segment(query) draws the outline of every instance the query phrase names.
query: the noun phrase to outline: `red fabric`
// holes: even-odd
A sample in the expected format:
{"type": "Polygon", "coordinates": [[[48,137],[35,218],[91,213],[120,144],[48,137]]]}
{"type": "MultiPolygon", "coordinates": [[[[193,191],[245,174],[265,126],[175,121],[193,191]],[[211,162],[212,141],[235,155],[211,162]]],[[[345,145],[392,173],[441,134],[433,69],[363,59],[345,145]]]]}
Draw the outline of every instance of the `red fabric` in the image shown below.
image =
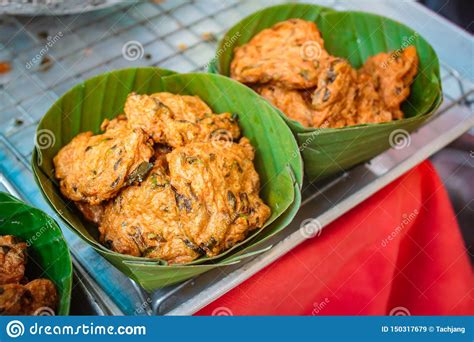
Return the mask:
{"type": "Polygon", "coordinates": [[[425,315],[472,315],[474,311],[474,274],[447,194],[431,163],[424,162],[383,189],[323,230],[320,235],[310,239],[242,284],[197,313],[199,315],[223,314],[244,315],[377,315],[398,314],[425,315]]]}

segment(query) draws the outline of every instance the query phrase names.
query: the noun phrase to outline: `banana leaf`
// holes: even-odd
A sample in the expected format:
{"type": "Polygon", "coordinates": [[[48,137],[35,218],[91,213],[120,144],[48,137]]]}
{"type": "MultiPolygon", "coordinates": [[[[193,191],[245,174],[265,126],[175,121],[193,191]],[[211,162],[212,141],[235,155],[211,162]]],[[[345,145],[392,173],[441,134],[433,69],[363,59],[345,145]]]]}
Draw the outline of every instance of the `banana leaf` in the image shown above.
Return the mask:
{"type": "Polygon", "coordinates": [[[439,106],[442,101],[441,83],[439,72],[439,62],[435,52],[428,42],[412,29],[391,19],[372,14],[360,12],[340,12],[315,5],[297,4],[287,4],[264,9],[249,16],[238,23],[229,30],[220,43],[215,58],[209,63],[209,72],[229,76],[234,49],[246,43],[259,32],[279,22],[292,18],[299,18],[315,22],[320,30],[325,42],[325,48],[333,55],[345,58],[356,68],[360,67],[368,57],[381,52],[394,51],[411,44],[416,47],[420,62],[419,71],[411,87],[410,97],[401,105],[405,115],[405,119],[385,123],[360,125],[335,129],[327,128],[306,128],[297,122],[286,117],[282,112],[278,111],[297,138],[305,164],[305,172],[310,181],[319,180],[368,160],[390,147],[390,134],[399,129],[405,134],[416,130],[439,106]]]}
{"type": "Polygon", "coordinates": [[[32,166],[36,181],[46,199],[71,230],[77,234],[116,267],[147,289],[151,290],[184,280],[214,268],[236,263],[245,258],[263,251],[258,249],[261,242],[285,228],[294,216],[301,203],[300,189],[303,177],[303,165],[296,140],[280,115],[273,107],[247,87],[223,76],[208,74],[177,74],[171,71],[155,68],[135,68],[116,71],[97,76],[74,87],[56,102],[41,120],[37,130],[37,144],[32,157],[32,166]],[[120,254],[107,249],[99,243],[98,227],[85,220],[72,203],[61,195],[57,182],[54,178],[53,157],[78,133],[89,130],[99,134],[101,122],[106,118],[112,118],[121,113],[127,96],[132,91],[143,94],[164,91],[180,94],[196,95],[203,99],[216,113],[229,112],[237,114],[243,135],[249,138],[256,150],[255,165],[261,180],[261,197],[272,209],[272,215],[265,226],[234,247],[215,257],[202,257],[190,263],[179,265],[169,265],[163,260],[129,256],[120,254]],[[48,134],[52,143],[45,145],[40,144],[42,134],[48,134]]]}
{"type": "Polygon", "coordinates": [[[26,269],[26,274],[29,279],[35,279],[40,277],[49,279],[55,283],[59,296],[59,303],[57,314],[62,315],[69,315],[72,281],[72,265],[69,251],[63,237],[61,230],[54,220],[41,211],[25,204],[10,195],[0,192],[0,235],[13,235],[28,243],[28,247],[27,251],[28,257],[28,261],[26,269]]]}

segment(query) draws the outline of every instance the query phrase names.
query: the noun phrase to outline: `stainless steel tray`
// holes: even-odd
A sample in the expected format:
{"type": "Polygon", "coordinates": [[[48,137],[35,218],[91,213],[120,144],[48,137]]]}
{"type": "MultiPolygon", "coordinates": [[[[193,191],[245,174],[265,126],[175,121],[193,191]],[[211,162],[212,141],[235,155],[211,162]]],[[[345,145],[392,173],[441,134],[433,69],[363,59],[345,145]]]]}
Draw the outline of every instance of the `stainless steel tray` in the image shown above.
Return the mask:
{"type": "MultiPolygon", "coordinates": [[[[128,4],[109,10],[64,17],[39,18],[0,17],[0,42],[2,49],[0,60],[7,58],[14,61],[15,71],[5,78],[0,75],[0,88],[3,84],[0,102],[0,170],[4,176],[4,184],[27,201],[54,215],[37,192],[28,166],[36,122],[57,97],[77,82],[98,73],[117,68],[139,65],[155,65],[183,72],[203,70],[215,51],[216,40],[236,21],[262,7],[284,1],[238,1],[232,0],[168,1],[158,4],[152,3],[128,4]],[[36,65],[29,69],[23,67],[44,47],[44,41],[37,34],[46,32],[51,36],[63,29],[64,41],[60,41],[47,52],[53,64],[45,70],[36,65]],[[139,40],[144,49],[143,58],[133,61],[125,60],[121,54],[122,45],[131,40],[139,40]],[[11,36],[2,33],[11,31],[11,36]]],[[[302,208],[289,227],[268,242],[273,248],[262,255],[222,270],[210,272],[184,283],[148,294],[114,269],[66,228],[64,232],[76,260],[77,272],[87,283],[85,287],[94,299],[98,314],[192,314],[242,282],[305,240],[300,228],[301,222],[311,218],[317,227],[323,228],[381,188],[449,143],[474,126],[473,104],[474,96],[474,72],[471,60],[473,41],[471,36],[415,2],[407,1],[363,1],[313,1],[337,9],[352,9],[378,13],[403,22],[415,29],[434,46],[442,62],[442,73],[445,102],[433,118],[411,136],[410,144],[404,148],[389,150],[370,161],[323,183],[304,184],[302,208]]]]}

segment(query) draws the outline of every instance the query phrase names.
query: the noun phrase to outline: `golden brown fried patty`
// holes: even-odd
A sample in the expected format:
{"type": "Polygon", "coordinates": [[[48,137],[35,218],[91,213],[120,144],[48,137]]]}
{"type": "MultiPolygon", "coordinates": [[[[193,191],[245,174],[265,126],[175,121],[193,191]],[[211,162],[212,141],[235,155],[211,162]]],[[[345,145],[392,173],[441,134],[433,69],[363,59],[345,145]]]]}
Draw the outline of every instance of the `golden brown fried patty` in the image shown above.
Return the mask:
{"type": "Polygon", "coordinates": [[[29,314],[33,314],[38,315],[43,308],[48,308],[54,311],[56,310],[58,302],[58,294],[55,285],[50,280],[46,279],[35,279],[24,286],[30,292],[31,296],[31,301],[28,307],[29,314]]]}
{"type": "Polygon", "coordinates": [[[315,86],[320,69],[320,60],[324,59],[327,53],[324,49],[324,42],[319,31],[314,23],[298,19],[291,19],[279,23],[268,29],[263,30],[252,38],[248,43],[236,48],[231,65],[231,77],[243,83],[252,84],[257,83],[262,84],[271,83],[275,85],[292,89],[303,89],[315,86]]]}
{"type": "Polygon", "coordinates": [[[175,190],[180,219],[185,234],[192,243],[205,251],[208,256],[213,256],[243,240],[252,230],[262,227],[270,215],[270,208],[263,203],[259,196],[260,184],[258,175],[253,165],[254,151],[252,146],[247,138],[242,138],[239,144],[222,142],[190,144],[182,148],[176,149],[167,156],[170,171],[171,183],[175,190]]]}
{"type": "Polygon", "coordinates": [[[357,124],[374,123],[388,122],[395,118],[392,117],[392,112],[389,111],[384,104],[382,96],[377,90],[374,83],[371,79],[367,79],[369,75],[359,74],[357,82],[357,89],[356,106],[355,110],[356,116],[355,120],[357,124]]]}
{"type": "Polygon", "coordinates": [[[48,306],[54,310],[57,304],[57,294],[55,286],[50,280],[44,279],[36,279],[24,286],[19,283],[24,281],[26,258],[26,252],[27,244],[18,240],[15,236],[7,235],[0,237],[0,315],[15,315],[34,314],[35,310],[41,307],[48,306]]]}
{"type": "Polygon", "coordinates": [[[75,202],[75,205],[87,220],[99,225],[102,219],[105,207],[105,204],[103,203],[95,205],[92,205],[88,203],[84,202],[75,202]]]}
{"type": "Polygon", "coordinates": [[[369,75],[373,81],[376,89],[380,92],[384,104],[388,111],[392,112],[395,119],[403,118],[403,114],[400,109],[401,103],[407,99],[410,93],[410,86],[413,82],[418,70],[418,59],[415,46],[408,46],[407,48],[389,53],[380,53],[367,59],[360,71],[361,74],[369,75]]]}
{"type": "Polygon", "coordinates": [[[106,208],[100,228],[102,244],[118,252],[131,255],[162,259],[172,263],[182,263],[194,260],[201,254],[213,256],[244,239],[250,231],[262,227],[270,215],[270,210],[259,197],[259,179],[252,162],[254,154],[252,146],[246,138],[242,138],[239,144],[228,142],[217,142],[191,143],[183,147],[175,149],[165,157],[158,160],[145,181],[139,185],[130,187],[121,192],[106,208]]]}
{"type": "Polygon", "coordinates": [[[309,103],[305,100],[303,92],[284,88],[272,85],[265,85],[255,89],[258,93],[283,112],[291,119],[299,122],[306,127],[311,127],[313,123],[313,111],[309,103]]]}
{"type": "Polygon", "coordinates": [[[0,286],[0,315],[23,315],[28,313],[29,307],[32,301],[32,297],[30,292],[22,285],[18,284],[4,284],[0,286]]]}
{"type": "Polygon", "coordinates": [[[173,114],[176,120],[182,120],[193,121],[197,118],[201,118],[213,112],[208,105],[197,96],[182,95],[174,94],[166,92],[161,92],[149,95],[153,98],[167,106],[173,114]]]}
{"type": "Polygon", "coordinates": [[[409,94],[409,89],[416,72],[416,59],[409,53],[404,53],[397,58],[398,63],[404,65],[407,71],[403,75],[403,68],[395,68],[393,72],[388,71],[388,53],[379,59],[379,54],[371,58],[380,60],[377,64],[369,58],[368,63],[357,73],[346,60],[341,58],[331,57],[321,62],[324,72],[319,73],[318,82],[311,97],[312,101],[308,101],[308,92],[313,90],[292,90],[272,85],[258,86],[254,87],[256,91],[281,110],[290,118],[299,122],[306,127],[325,127],[336,128],[360,124],[388,122],[392,120],[404,118],[400,106],[409,94]],[[381,69],[387,69],[387,75],[383,74],[381,69]],[[386,84],[387,80],[393,80],[390,86],[386,84]],[[377,70],[372,74],[366,70],[377,70]]]}
{"type": "Polygon", "coordinates": [[[25,242],[20,242],[16,237],[9,235],[4,236],[0,236],[0,284],[19,283],[23,279],[25,271],[26,257],[26,250],[27,246],[25,242]]]}
{"type": "Polygon", "coordinates": [[[389,53],[380,53],[367,59],[363,67],[357,72],[346,60],[329,55],[324,49],[323,43],[315,24],[301,20],[289,19],[259,33],[248,43],[236,49],[234,58],[231,64],[231,77],[249,85],[289,117],[299,122],[306,127],[321,127],[336,128],[360,124],[384,122],[404,118],[400,107],[401,103],[409,97],[410,87],[418,70],[418,59],[415,47],[411,46],[389,53]],[[319,46],[321,50],[316,53],[317,57],[310,60],[314,63],[309,63],[308,53],[315,52],[314,48],[319,46]],[[312,45],[309,37],[318,43],[312,45]],[[312,96],[308,96],[308,92],[313,92],[312,96]],[[301,53],[298,58],[297,51],[301,53]]]}
{"type": "Polygon", "coordinates": [[[50,280],[44,279],[36,279],[25,285],[15,284],[6,284],[0,285],[0,315],[35,315],[42,314],[38,311],[44,310],[47,308],[54,312],[56,310],[58,302],[58,295],[55,286],[50,280]]]}
{"type": "Polygon", "coordinates": [[[166,144],[172,147],[178,147],[194,141],[205,141],[213,138],[216,132],[226,131],[231,140],[240,138],[240,131],[236,120],[231,113],[214,114],[210,108],[197,96],[184,96],[167,93],[158,93],[150,95],[140,95],[133,93],[129,95],[125,104],[125,113],[129,121],[130,128],[141,128],[147,132],[153,139],[157,143],[166,144]]]}
{"type": "Polygon", "coordinates": [[[139,185],[131,186],[125,189],[112,201],[105,208],[103,219],[99,228],[101,235],[101,242],[107,247],[117,252],[130,255],[164,259],[171,263],[181,263],[191,261],[200,255],[185,244],[186,238],[182,232],[179,221],[179,214],[175,200],[175,194],[170,184],[170,180],[165,159],[156,160],[155,165],[144,182],[139,185]]]}
{"type": "Polygon", "coordinates": [[[63,193],[74,200],[77,207],[87,219],[99,225],[100,240],[106,247],[123,254],[163,259],[171,263],[188,263],[203,254],[213,256],[241,241],[250,231],[263,226],[270,215],[270,210],[259,197],[259,179],[253,165],[254,151],[248,140],[243,137],[238,145],[234,141],[240,137],[240,130],[236,118],[229,113],[215,114],[199,97],[175,95],[170,93],[158,93],[150,95],[138,95],[133,93],[128,96],[124,110],[125,114],[110,121],[106,119],[100,128],[106,132],[98,137],[89,132],[79,135],[55,157],[56,175],[60,180],[63,193]],[[132,144],[132,148],[125,149],[131,142],[131,133],[140,133],[152,138],[155,143],[151,156],[149,143],[132,144]],[[126,176],[120,166],[138,163],[138,172],[133,171],[126,176]],[[103,153],[115,153],[118,148],[125,150],[127,159],[124,164],[124,152],[103,157],[103,153]],[[131,182],[135,173],[140,174],[139,182],[131,182]],[[104,187],[113,179],[113,190],[104,187]],[[186,164],[182,165],[177,162],[183,158],[186,164]]]}
{"type": "Polygon", "coordinates": [[[340,58],[330,57],[324,62],[324,66],[325,71],[319,75],[317,87],[312,97],[312,108],[314,109],[313,124],[314,127],[331,127],[336,128],[355,124],[355,111],[356,83],[357,73],[347,61],[340,58]]]}
{"type": "Polygon", "coordinates": [[[148,162],[153,154],[153,150],[148,137],[141,129],[129,129],[126,120],[121,118],[110,121],[106,120],[103,126],[106,130],[103,134],[95,135],[91,132],[80,133],[67,145],[61,149],[54,159],[55,173],[60,182],[60,188],[63,195],[70,199],[95,205],[116,195],[119,190],[124,186],[140,179],[141,174],[148,168],[148,162]]]}

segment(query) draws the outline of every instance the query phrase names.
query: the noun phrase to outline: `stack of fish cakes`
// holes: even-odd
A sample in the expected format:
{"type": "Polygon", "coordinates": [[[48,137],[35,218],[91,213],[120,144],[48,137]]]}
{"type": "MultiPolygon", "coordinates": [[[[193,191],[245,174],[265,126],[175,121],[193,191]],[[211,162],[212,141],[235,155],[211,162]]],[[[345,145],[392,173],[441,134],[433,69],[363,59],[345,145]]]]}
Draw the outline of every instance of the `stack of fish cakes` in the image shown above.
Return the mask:
{"type": "Polygon", "coordinates": [[[361,124],[386,122],[403,118],[403,113],[399,107],[410,95],[410,87],[418,71],[418,57],[414,46],[409,46],[404,49],[388,53],[382,53],[369,57],[359,70],[354,69],[346,59],[330,55],[325,49],[323,39],[315,23],[299,19],[288,19],[262,31],[255,35],[248,43],[236,48],[230,69],[230,76],[240,82],[247,84],[292,119],[301,123],[304,127],[327,128],[337,128],[361,124]]]}
{"type": "Polygon", "coordinates": [[[15,237],[10,235],[0,236],[0,315],[37,315],[47,310],[50,314],[55,312],[58,304],[58,296],[56,288],[52,281],[42,278],[29,281],[25,276],[25,272],[27,261],[27,244],[15,237]]]}
{"type": "Polygon", "coordinates": [[[107,247],[117,252],[128,255],[162,259],[170,263],[184,263],[192,261],[202,255],[214,256],[240,242],[254,230],[262,227],[270,215],[270,209],[259,197],[260,184],[258,175],[253,164],[254,150],[248,139],[241,136],[236,116],[229,113],[215,114],[199,97],[160,93],[149,95],[140,95],[133,93],[128,96],[123,114],[112,120],[105,120],[101,127],[104,133],[94,136],[92,132],[80,133],[54,157],[55,173],[64,196],[74,201],[86,218],[98,225],[101,242],[107,247]]]}

